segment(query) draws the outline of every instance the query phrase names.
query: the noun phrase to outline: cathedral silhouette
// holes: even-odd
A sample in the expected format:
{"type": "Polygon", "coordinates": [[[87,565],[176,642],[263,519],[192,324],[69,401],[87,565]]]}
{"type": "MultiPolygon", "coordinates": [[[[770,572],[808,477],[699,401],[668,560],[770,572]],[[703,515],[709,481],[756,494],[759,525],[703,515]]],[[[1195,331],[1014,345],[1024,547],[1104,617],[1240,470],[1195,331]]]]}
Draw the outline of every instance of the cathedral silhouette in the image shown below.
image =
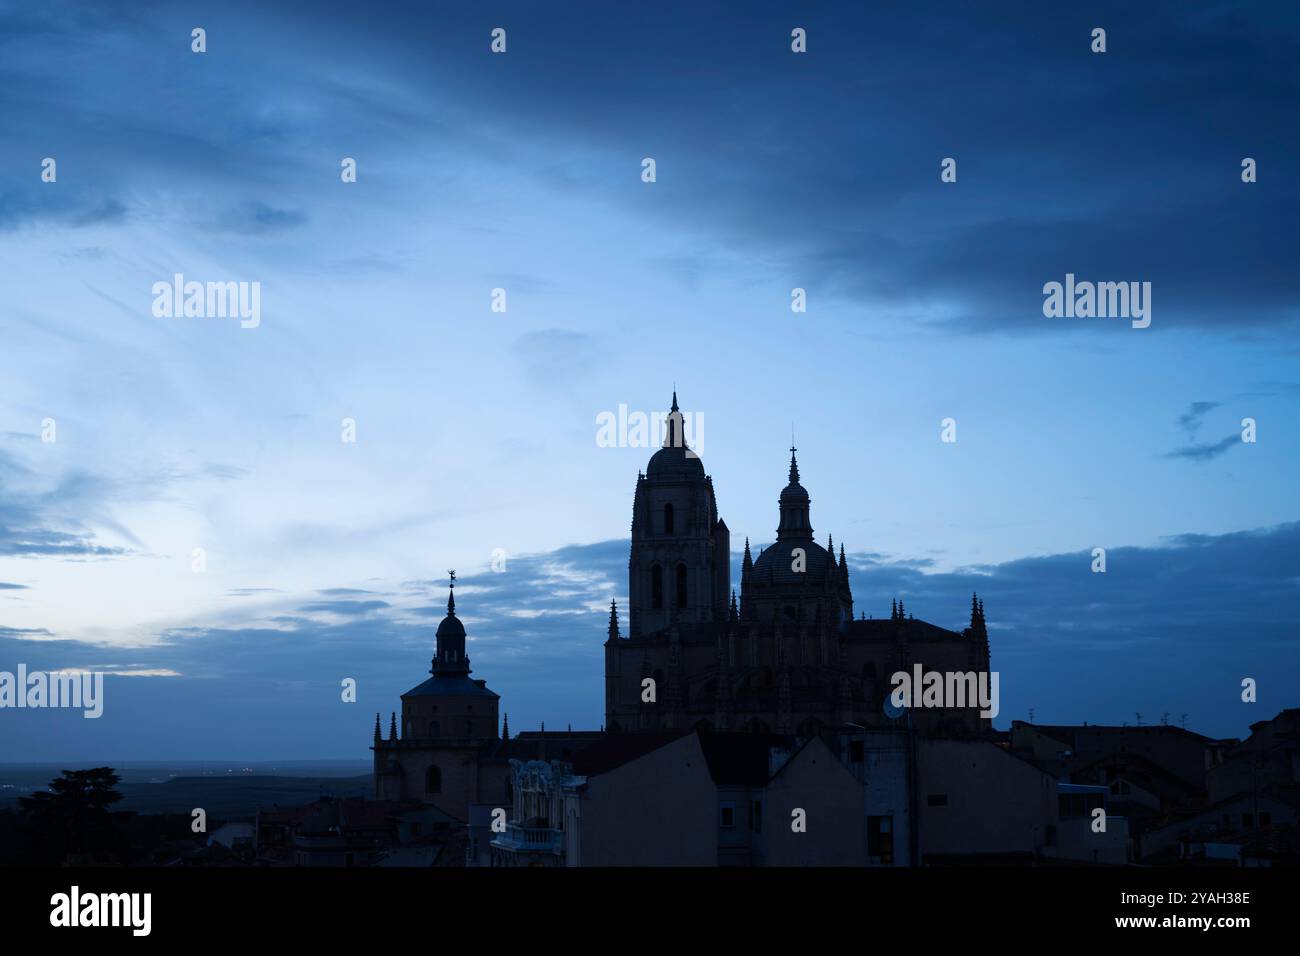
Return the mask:
{"type": "MultiPolygon", "coordinates": [[[[780,493],[776,541],[753,557],[746,537],[738,601],[731,587],[730,532],[719,513],[712,480],[684,439],[683,418],[674,392],[663,445],[636,480],[629,566],[630,634],[620,635],[616,608],[611,608],[605,652],[606,728],[610,733],[687,728],[813,736],[822,728],[852,724],[866,727],[887,726],[901,716],[887,708],[891,674],[921,665],[930,671],[989,671],[989,644],[982,603],[973,596],[970,625],[960,633],[913,618],[897,599],[888,618],[856,618],[843,543],[837,559],[831,535],[824,548],[814,541],[808,492],[801,483],[795,448],[791,448],[788,482],[780,493]]],[[[990,721],[973,708],[916,710],[913,727],[953,735],[979,735],[990,731],[990,721]]]]}
{"type": "Polygon", "coordinates": [[[746,538],[738,598],[731,586],[730,532],[719,514],[713,482],[684,438],[684,420],[674,391],[663,444],[636,479],[629,565],[629,635],[620,634],[617,606],[611,603],[605,654],[605,719],[602,731],[525,732],[512,739],[506,722],[497,733],[499,696],[471,676],[464,626],[456,615],[453,571],[446,616],[438,628],[431,677],[401,696],[401,721],[394,712],[386,739],[376,714],[374,745],[374,798],[430,802],[459,820],[467,819],[470,805],[512,801],[510,760],[567,758],[584,747],[622,735],[738,731],[803,740],[837,728],[908,728],[955,737],[986,737],[992,724],[976,707],[930,707],[904,712],[890,706],[891,675],[920,665],[929,672],[989,672],[989,644],[982,603],[973,596],[970,625],[958,633],[915,618],[895,599],[888,618],[855,617],[848,561],[842,544],[837,558],[829,535],[826,548],[814,542],[809,493],[802,485],[793,446],[787,483],[780,493],[776,541],[754,557],[746,538]]]}

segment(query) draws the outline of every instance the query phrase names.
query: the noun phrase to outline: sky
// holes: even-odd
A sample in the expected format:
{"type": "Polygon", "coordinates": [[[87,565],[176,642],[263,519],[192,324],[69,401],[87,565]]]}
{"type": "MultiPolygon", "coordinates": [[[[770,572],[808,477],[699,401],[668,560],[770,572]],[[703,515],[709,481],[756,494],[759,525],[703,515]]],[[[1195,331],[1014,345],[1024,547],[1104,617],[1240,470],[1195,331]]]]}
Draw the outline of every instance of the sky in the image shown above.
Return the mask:
{"type": "Polygon", "coordinates": [[[744,4],[683,4],[0,3],[0,670],[77,667],[107,672],[105,715],[0,710],[0,760],[364,758],[374,717],[425,677],[452,567],[475,673],[500,694],[514,730],[601,724],[601,645],[610,598],[624,604],[632,490],[653,448],[601,446],[597,424],[604,413],[663,414],[673,392],[702,425],[696,442],[737,548],[772,540],[793,430],[815,529],[848,547],[856,609],[880,617],[897,595],[917,617],[958,628],[975,589],[984,596],[1007,721],[1178,722],[1212,736],[1244,736],[1251,722],[1298,704],[1300,294],[1300,12],[1291,4],[744,4]],[[1151,282],[1151,320],[1045,317],[1042,286],[1070,273],[1082,280],[1151,282]],[[154,315],[154,285],[180,272],[187,280],[260,283],[260,320],[154,315]],[[1261,680],[1258,704],[1240,702],[1244,676],[1261,680]],[[343,678],[358,680],[357,704],[340,702],[343,678]],[[793,28],[807,30],[807,53],[791,52],[793,28]],[[1107,30],[1106,53],[1091,52],[1093,28],[1107,30]],[[490,52],[495,27],[506,29],[506,53],[490,52]],[[191,51],[193,28],[206,30],[206,53],[191,51]],[[1256,160],[1257,182],[1241,181],[1244,157],[1256,160]]]}

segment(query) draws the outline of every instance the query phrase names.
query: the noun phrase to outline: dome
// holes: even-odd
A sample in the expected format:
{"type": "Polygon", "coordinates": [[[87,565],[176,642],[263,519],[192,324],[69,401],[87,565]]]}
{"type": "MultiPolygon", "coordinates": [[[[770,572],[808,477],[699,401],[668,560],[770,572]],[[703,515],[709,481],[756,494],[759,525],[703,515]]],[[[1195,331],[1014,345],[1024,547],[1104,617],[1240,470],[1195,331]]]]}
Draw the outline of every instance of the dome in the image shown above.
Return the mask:
{"type": "Polygon", "coordinates": [[[763,551],[754,563],[750,579],[755,586],[761,588],[771,582],[777,584],[798,584],[822,581],[829,566],[835,566],[835,559],[826,549],[810,540],[787,539],[778,541],[763,551]],[[804,552],[805,572],[792,571],[794,560],[793,552],[794,548],[802,548],[804,552]]]}
{"type": "Polygon", "coordinates": [[[703,479],[705,475],[703,464],[698,455],[683,446],[668,446],[662,448],[652,456],[647,466],[646,473],[647,478],[688,479],[703,479]]]}
{"type": "Polygon", "coordinates": [[[784,501],[792,498],[797,498],[804,501],[809,501],[809,494],[797,480],[792,480],[782,491],[780,497],[784,501]]]}
{"type": "Polygon", "coordinates": [[[438,639],[455,638],[464,639],[466,635],[465,627],[456,616],[447,615],[440,624],[435,635],[438,639]]]}

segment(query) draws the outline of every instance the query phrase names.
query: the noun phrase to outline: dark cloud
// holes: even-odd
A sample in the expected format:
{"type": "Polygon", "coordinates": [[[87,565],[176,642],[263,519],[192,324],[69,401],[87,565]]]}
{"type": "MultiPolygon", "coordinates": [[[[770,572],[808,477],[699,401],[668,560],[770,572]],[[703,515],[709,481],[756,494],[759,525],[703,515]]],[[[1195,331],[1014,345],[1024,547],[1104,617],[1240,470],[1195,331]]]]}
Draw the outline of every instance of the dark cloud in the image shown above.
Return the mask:
{"type": "Polygon", "coordinates": [[[1178,424],[1190,435],[1194,435],[1199,428],[1205,415],[1209,412],[1221,406],[1222,402],[1198,401],[1190,404],[1185,412],[1178,418],[1178,424]]]}
{"type": "MultiPolygon", "coordinates": [[[[1242,735],[1248,723],[1300,702],[1300,637],[1295,628],[1296,581],[1300,579],[1300,523],[1223,535],[1180,535],[1153,547],[1110,547],[1106,573],[1093,574],[1091,552],[1046,556],[930,574],[913,563],[852,554],[852,581],[858,613],[887,616],[891,598],[902,597],[912,615],[958,629],[967,623],[972,591],[986,603],[994,667],[1002,674],[1002,725],[1033,707],[1039,720],[1123,722],[1139,710],[1155,721],[1160,713],[1189,714],[1189,727],[1217,736],[1242,735]],[[1241,704],[1240,679],[1248,675],[1260,681],[1260,705],[1241,704]]],[[[0,669],[80,667],[176,671],[179,678],[109,678],[105,715],[99,721],[42,722],[41,713],[17,717],[23,725],[0,744],[3,759],[87,757],[93,752],[144,760],[176,754],[256,758],[355,756],[366,748],[375,711],[393,711],[400,695],[427,675],[442,605],[429,605],[427,614],[383,606],[335,623],[282,614],[264,626],[174,628],[147,647],[127,648],[48,639],[48,631],[0,630],[0,669]],[[348,677],[358,680],[359,704],[340,702],[341,681],[348,677]]],[[[516,731],[550,723],[594,728],[602,721],[602,651],[610,597],[618,598],[625,633],[628,541],[610,541],[510,559],[505,572],[458,577],[457,609],[467,628],[474,673],[500,694],[516,731]]],[[[445,597],[446,581],[429,584],[439,600],[445,597]]]]}
{"type": "Polygon", "coordinates": [[[1234,446],[1242,444],[1241,434],[1232,434],[1212,444],[1194,444],[1185,446],[1166,453],[1165,458],[1182,458],[1195,461],[1207,461],[1218,457],[1234,446]]]}

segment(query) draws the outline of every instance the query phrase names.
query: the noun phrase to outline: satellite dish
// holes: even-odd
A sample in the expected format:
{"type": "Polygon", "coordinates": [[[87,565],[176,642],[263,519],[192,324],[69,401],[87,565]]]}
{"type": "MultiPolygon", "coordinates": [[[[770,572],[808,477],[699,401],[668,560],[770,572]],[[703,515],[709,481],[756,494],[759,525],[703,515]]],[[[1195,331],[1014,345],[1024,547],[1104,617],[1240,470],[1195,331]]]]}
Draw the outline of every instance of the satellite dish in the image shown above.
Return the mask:
{"type": "Polygon", "coordinates": [[[883,710],[886,716],[892,720],[897,719],[905,714],[906,708],[895,704],[891,693],[884,698],[883,710]]]}

